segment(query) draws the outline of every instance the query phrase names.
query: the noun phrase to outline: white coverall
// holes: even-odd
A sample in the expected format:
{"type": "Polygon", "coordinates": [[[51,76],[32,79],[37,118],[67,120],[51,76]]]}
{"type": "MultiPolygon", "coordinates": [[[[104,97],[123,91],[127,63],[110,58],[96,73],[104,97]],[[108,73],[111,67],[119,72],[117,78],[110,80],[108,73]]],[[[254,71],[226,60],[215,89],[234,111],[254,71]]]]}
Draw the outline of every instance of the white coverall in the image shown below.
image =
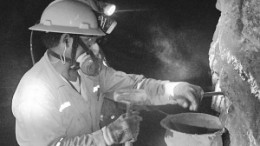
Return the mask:
{"type": "Polygon", "coordinates": [[[45,53],[41,60],[32,67],[22,78],[15,92],[12,103],[12,111],[16,119],[16,137],[20,146],[42,146],[55,145],[58,141],[62,141],[59,145],[74,146],[102,146],[106,145],[99,124],[102,103],[105,95],[105,93],[112,92],[116,89],[127,88],[138,88],[145,89],[151,96],[148,103],[155,105],[160,105],[169,103],[168,98],[165,94],[164,83],[169,82],[145,78],[141,75],[126,74],[108,67],[104,67],[99,75],[95,78],[87,76],[80,72],[81,82],[81,93],[77,92],[69,83],[62,79],[59,73],[54,69],[49,60],[47,53],[45,53]]]}

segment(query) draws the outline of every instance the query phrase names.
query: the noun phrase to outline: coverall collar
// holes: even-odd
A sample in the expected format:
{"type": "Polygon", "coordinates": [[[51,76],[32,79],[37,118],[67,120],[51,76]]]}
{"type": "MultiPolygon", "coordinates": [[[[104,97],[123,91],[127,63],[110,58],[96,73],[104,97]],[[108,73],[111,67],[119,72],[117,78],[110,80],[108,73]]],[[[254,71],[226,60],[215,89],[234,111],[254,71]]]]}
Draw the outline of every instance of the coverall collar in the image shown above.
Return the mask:
{"type": "Polygon", "coordinates": [[[69,83],[68,83],[62,79],[61,74],[57,72],[51,63],[49,59],[47,51],[44,53],[43,59],[45,63],[43,64],[47,65],[44,67],[47,68],[49,74],[55,76],[53,79],[55,80],[51,82],[54,83],[52,84],[58,88],[60,88],[60,87],[69,85],[69,83]]]}

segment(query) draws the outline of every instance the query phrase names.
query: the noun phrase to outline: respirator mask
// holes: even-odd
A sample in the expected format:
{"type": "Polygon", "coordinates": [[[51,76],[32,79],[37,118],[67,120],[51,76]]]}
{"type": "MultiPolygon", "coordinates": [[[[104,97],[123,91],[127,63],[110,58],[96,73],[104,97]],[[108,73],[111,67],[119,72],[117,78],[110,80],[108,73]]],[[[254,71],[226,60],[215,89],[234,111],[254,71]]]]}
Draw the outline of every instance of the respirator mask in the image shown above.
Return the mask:
{"type": "Polygon", "coordinates": [[[97,76],[100,72],[101,71],[104,59],[104,55],[102,54],[98,44],[96,43],[89,47],[90,52],[86,52],[80,55],[76,60],[79,64],[80,70],[85,74],[89,76],[97,76]]]}

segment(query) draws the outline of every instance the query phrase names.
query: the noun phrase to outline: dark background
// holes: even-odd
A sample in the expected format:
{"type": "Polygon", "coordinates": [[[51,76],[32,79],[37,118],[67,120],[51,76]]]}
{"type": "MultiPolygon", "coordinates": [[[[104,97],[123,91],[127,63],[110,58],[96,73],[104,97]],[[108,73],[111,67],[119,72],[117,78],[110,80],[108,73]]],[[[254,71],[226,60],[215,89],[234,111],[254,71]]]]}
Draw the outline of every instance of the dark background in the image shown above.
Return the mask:
{"type": "MultiPolygon", "coordinates": [[[[212,90],[212,86],[208,59],[208,53],[213,35],[220,13],[215,7],[216,0],[111,0],[107,1],[116,4],[118,11],[113,17],[118,23],[116,29],[107,37],[105,42],[101,45],[110,65],[116,69],[131,73],[142,74],[147,77],[164,80],[179,81],[187,81],[201,86],[206,91],[212,90]]],[[[32,67],[29,48],[30,32],[28,28],[36,23],[40,18],[42,12],[47,5],[52,0],[8,0],[0,5],[0,81],[0,146],[16,146],[14,134],[14,118],[11,112],[11,102],[14,91],[21,77],[28,69],[32,67]]],[[[164,146],[163,138],[164,130],[161,128],[159,122],[166,116],[157,112],[146,111],[141,113],[144,118],[141,127],[140,135],[135,145],[146,146],[164,146]]],[[[36,57],[38,60],[45,50],[40,43],[36,34],[33,41],[33,46],[36,52],[36,57]]],[[[170,114],[186,111],[178,107],[163,106],[159,108],[170,114]]],[[[211,113],[209,106],[209,101],[205,101],[199,112],[211,113]]]]}

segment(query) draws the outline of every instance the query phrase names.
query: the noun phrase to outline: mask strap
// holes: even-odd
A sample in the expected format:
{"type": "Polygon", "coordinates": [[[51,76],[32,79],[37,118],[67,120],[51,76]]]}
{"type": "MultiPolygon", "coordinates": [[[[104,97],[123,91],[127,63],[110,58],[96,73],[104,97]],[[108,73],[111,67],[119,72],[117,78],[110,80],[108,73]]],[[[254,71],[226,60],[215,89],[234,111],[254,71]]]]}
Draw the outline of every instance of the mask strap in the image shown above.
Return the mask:
{"type": "MultiPolygon", "coordinates": [[[[56,58],[61,60],[61,55],[58,54],[51,50],[48,50],[48,54],[51,55],[56,58]]],[[[76,61],[75,66],[74,68],[71,68],[76,70],[79,69],[79,63],[78,64],[76,61]]],[[[65,58],[66,62],[71,63],[72,61],[72,59],[65,57],[66,59],[65,58]]]]}
{"type": "Polygon", "coordinates": [[[71,36],[73,37],[72,51],[71,54],[71,66],[72,70],[74,68],[79,68],[79,66],[77,62],[76,61],[76,57],[75,59],[76,55],[76,51],[78,47],[78,41],[79,37],[76,35],[71,36]]]}
{"type": "Polygon", "coordinates": [[[81,46],[86,52],[86,53],[90,55],[94,63],[95,62],[98,60],[96,56],[94,54],[89,48],[88,46],[87,48],[87,46],[79,37],[78,42],[80,46],[81,44],[81,46]]]}
{"type": "Polygon", "coordinates": [[[104,54],[104,53],[100,47],[99,52],[101,56],[102,63],[106,66],[109,67],[109,65],[104,54]]]}
{"type": "Polygon", "coordinates": [[[88,46],[87,48],[87,46],[79,37],[78,42],[80,46],[81,44],[81,47],[85,50],[87,54],[89,54],[92,60],[95,65],[94,64],[95,68],[95,74],[92,75],[95,76],[99,73],[100,69],[101,71],[102,64],[100,64],[100,59],[94,55],[93,51],[90,50],[88,46]]]}

